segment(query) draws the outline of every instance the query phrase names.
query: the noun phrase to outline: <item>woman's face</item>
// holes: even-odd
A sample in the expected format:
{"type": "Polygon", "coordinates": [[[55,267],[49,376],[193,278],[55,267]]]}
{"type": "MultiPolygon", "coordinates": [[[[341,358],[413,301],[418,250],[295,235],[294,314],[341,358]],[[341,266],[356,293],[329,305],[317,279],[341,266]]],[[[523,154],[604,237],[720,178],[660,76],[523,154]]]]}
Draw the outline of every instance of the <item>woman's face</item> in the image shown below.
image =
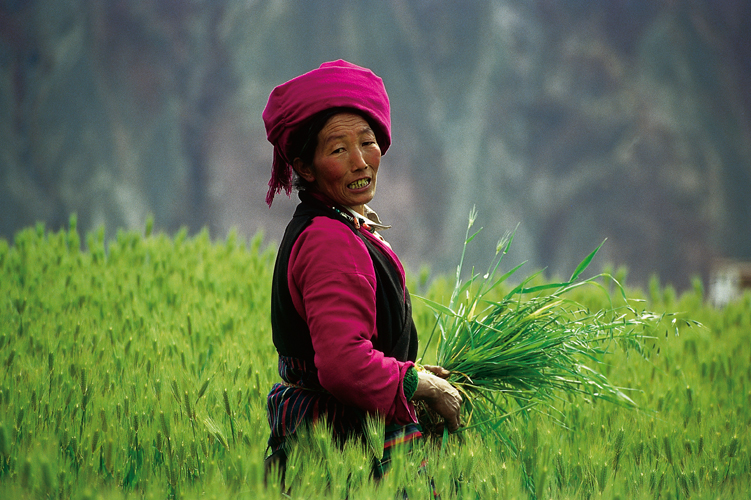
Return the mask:
{"type": "Polygon", "coordinates": [[[373,131],[366,120],[357,114],[349,113],[340,113],[331,117],[318,134],[318,143],[313,160],[312,165],[306,165],[297,157],[294,162],[295,170],[316,189],[338,204],[349,207],[361,214],[363,213],[363,205],[371,201],[375,194],[377,173],[381,157],[381,151],[373,131]]]}

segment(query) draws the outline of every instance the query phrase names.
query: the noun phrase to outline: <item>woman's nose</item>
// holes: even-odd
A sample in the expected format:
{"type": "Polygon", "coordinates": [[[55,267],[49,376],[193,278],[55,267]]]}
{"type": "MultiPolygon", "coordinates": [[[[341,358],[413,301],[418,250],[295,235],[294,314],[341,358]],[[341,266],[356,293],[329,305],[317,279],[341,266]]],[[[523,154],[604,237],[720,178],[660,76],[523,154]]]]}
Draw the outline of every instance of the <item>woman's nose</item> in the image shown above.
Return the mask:
{"type": "Polygon", "coordinates": [[[360,148],[355,148],[354,154],[351,157],[352,169],[356,170],[362,169],[368,166],[366,159],[365,161],[365,156],[364,151],[360,148]]]}

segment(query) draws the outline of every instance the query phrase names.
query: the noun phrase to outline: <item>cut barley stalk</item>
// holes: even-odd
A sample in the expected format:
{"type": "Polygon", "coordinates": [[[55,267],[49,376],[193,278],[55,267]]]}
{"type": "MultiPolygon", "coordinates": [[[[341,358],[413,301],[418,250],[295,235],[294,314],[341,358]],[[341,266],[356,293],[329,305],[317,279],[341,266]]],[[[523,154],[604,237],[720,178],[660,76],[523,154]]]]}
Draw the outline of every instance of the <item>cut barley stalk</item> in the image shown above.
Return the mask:
{"type": "MultiPolygon", "coordinates": [[[[637,312],[630,304],[621,285],[610,275],[599,275],[586,279],[580,278],[599,250],[602,243],[580,263],[566,282],[531,285],[540,273],[530,276],[498,299],[500,286],[524,264],[519,264],[501,276],[497,276],[501,261],[510,248],[514,233],[507,234],[499,243],[486,275],[473,274],[467,282],[462,283],[461,274],[466,248],[479,231],[469,235],[477,213],[473,210],[470,216],[454,288],[448,306],[420,297],[436,314],[436,330],[441,334],[436,349],[436,363],[450,371],[449,381],[462,393],[464,429],[477,428],[484,434],[493,434],[514,451],[514,445],[503,429],[504,422],[513,415],[535,409],[549,413],[555,410],[553,404],[562,394],[578,395],[636,408],[634,401],[595,368],[612,343],[618,343],[641,350],[641,342],[663,318],[648,312],[637,312]],[[584,285],[598,287],[607,295],[609,307],[593,312],[569,298],[572,291],[584,285]],[[608,292],[598,279],[604,279],[615,284],[623,300],[624,306],[615,307],[608,292]]],[[[440,421],[423,407],[420,420],[429,433],[441,430],[440,421]]]]}

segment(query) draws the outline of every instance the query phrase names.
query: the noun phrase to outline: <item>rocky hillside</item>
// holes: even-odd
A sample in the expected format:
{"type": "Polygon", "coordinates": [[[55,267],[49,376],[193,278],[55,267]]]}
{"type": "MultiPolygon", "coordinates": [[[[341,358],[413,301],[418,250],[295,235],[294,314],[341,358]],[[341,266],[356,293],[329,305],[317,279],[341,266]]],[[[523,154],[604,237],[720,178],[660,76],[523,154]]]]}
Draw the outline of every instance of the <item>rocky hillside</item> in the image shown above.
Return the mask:
{"type": "Polygon", "coordinates": [[[344,58],[369,67],[384,78],[392,100],[394,144],[384,159],[374,206],[394,227],[387,236],[411,269],[429,262],[436,271],[448,271],[458,256],[469,210],[476,204],[484,230],[470,258],[480,264],[491,252],[499,235],[520,223],[511,257],[565,275],[587,253],[607,237],[601,261],[628,266],[630,283],[645,283],[653,272],[682,288],[720,257],[751,260],[751,42],[751,3],[726,0],[688,0],[684,1],[488,0],[470,2],[333,0],[305,1],[175,0],[168,1],[2,0],[0,8],[0,233],[9,239],[17,229],[41,220],[53,229],[63,225],[74,211],[84,231],[104,223],[112,235],[116,227],[141,227],[150,212],[162,231],[208,226],[215,237],[223,237],[233,225],[248,236],[262,228],[270,239],[278,239],[295,203],[281,199],[269,210],[263,202],[272,157],[260,116],[272,87],[329,59],[344,58]]]}

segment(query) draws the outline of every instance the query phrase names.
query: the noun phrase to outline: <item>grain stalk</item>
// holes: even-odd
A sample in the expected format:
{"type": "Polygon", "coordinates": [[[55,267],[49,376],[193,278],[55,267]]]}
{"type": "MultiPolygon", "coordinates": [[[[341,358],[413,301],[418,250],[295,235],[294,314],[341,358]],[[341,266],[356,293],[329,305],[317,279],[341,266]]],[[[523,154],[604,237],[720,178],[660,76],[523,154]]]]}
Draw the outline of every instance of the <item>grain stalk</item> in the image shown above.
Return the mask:
{"type": "Polygon", "coordinates": [[[228,416],[230,421],[231,434],[232,433],[233,444],[236,444],[236,436],[235,429],[229,397],[226,387],[223,392],[223,400],[225,412],[228,416]]]}
{"type": "Polygon", "coordinates": [[[514,232],[506,234],[499,242],[487,273],[481,276],[473,272],[468,281],[462,282],[461,273],[467,246],[479,232],[469,234],[477,214],[473,209],[470,215],[453,291],[448,306],[420,297],[435,312],[437,329],[440,333],[436,357],[437,363],[450,371],[449,381],[458,389],[464,398],[463,413],[464,429],[477,428],[484,434],[493,434],[514,451],[515,447],[501,425],[515,413],[541,408],[543,412],[556,412],[553,404],[562,394],[577,395],[635,408],[634,401],[595,368],[611,343],[619,342],[642,353],[641,340],[663,317],[647,312],[639,312],[629,305],[623,288],[612,276],[603,274],[586,279],[579,279],[602,246],[602,243],[580,263],[567,281],[533,285],[540,273],[533,274],[498,299],[501,287],[524,263],[499,276],[500,265],[513,240],[514,232]],[[569,298],[573,291],[585,285],[599,288],[607,296],[608,308],[593,312],[569,298]],[[625,306],[615,307],[609,293],[597,279],[604,279],[616,284],[625,306]]]}

